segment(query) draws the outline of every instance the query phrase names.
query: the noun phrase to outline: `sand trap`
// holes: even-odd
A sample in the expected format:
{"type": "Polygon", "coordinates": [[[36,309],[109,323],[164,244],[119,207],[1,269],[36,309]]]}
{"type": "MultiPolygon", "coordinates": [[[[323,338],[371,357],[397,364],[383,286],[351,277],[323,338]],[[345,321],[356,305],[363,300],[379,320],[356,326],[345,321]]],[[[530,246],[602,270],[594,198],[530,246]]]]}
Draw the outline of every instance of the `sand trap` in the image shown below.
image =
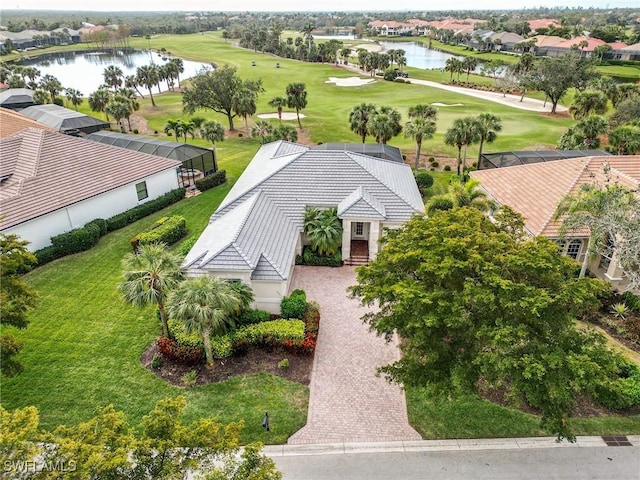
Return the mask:
{"type": "Polygon", "coordinates": [[[430,104],[434,106],[445,107],[451,107],[464,106],[464,104],[459,103],[451,104],[447,104],[438,102],[435,102],[430,104]]]}
{"type": "Polygon", "coordinates": [[[334,83],[340,87],[355,87],[365,85],[371,83],[375,81],[375,79],[371,78],[352,77],[344,78],[329,77],[329,80],[325,81],[325,83],[334,83]]]}
{"type": "MultiPolygon", "coordinates": [[[[282,112],[282,120],[297,120],[297,116],[295,112],[282,112]]],[[[258,114],[257,117],[264,119],[278,119],[279,117],[277,112],[275,113],[258,114]]],[[[301,119],[305,117],[305,115],[301,113],[299,115],[301,119]]]]}
{"type": "Polygon", "coordinates": [[[384,49],[381,45],[373,43],[369,44],[359,44],[349,48],[353,49],[352,50],[357,52],[357,50],[361,49],[365,50],[369,52],[379,52],[384,50],[384,49]]]}

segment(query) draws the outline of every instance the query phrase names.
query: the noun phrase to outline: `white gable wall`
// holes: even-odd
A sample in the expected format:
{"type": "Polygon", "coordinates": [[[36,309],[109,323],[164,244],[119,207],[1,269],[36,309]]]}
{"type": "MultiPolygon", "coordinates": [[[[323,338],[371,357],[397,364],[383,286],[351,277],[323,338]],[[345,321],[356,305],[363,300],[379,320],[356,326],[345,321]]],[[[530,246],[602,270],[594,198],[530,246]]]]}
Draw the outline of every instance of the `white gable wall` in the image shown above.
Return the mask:
{"type": "Polygon", "coordinates": [[[160,196],[179,187],[175,168],[171,168],[137,181],[74,204],[7,229],[1,230],[7,234],[16,234],[30,242],[29,249],[33,251],[49,246],[51,237],[83,226],[88,222],[97,218],[108,218],[160,196]],[[136,184],[146,180],[148,197],[142,201],[137,200],[136,184]]]}

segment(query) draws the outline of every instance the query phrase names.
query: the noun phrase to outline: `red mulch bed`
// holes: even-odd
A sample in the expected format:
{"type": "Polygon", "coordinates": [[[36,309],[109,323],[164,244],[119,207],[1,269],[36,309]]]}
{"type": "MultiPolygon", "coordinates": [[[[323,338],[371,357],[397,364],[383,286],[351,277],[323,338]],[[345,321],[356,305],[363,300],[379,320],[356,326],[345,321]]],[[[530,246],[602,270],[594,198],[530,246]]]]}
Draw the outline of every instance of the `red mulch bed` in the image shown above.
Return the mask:
{"type": "Polygon", "coordinates": [[[184,386],[182,379],[184,375],[194,370],[197,372],[196,386],[224,381],[239,375],[267,372],[304,385],[309,385],[313,361],[313,355],[298,355],[282,350],[267,351],[260,349],[252,349],[243,355],[237,355],[221,360],[217,360],[212,368],[207,368],[205,364],[191,365],[185,365],[163,358],[161,367],[155,369],[150,365],[155,354],[160,355],[159,349],[155,341],[142,355],[141,362],[143,366],[171,384],[178,386],[184,386]],[[277,363],[286,358],[289,362],[289,367],[285,369],[280,369],[277,363]]]}

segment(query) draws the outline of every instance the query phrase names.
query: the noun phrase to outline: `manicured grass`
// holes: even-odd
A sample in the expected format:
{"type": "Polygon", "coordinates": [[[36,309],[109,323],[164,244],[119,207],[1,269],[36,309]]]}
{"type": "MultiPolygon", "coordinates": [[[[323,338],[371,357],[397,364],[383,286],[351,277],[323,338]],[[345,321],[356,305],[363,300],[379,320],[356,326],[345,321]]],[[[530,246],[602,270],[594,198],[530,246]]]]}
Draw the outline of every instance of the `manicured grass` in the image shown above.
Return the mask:
{"type": "MultiPolygon", "coordinates": [[[[438,398],[433,400],[427,389],[411,387],[406,389],[406,393],[409,422],[425,439],[466,438],[525,437],[534,436],[546,436],[550,434],[540,428],[538,417],[515,409],[503,407],[475,396],[470,395],[455,399],[438,398]]],[[[572,419],[575,434],[580,435],[637,434],[640,430],[640,414],[626,417],[617,416],[572,419]]]]}
{"type": "MultiPolygon", "coordinates": [[[[43,427],[52,428],[59,424],[73,424],[91,417],[96,407],[112,403],[135,424],[162,398],[184,394],[188,400],[187,417],[191,419],[213,416],[224,422],[244,420],[246,427],[242,435],[242,441],[261,441],[267,443],[282,443],[305,423],[308,398],[308,387],[266,374],[238,377],[225,382],[192,388],[173,387],[140,365],[140,356],[161,332],[152,307],[142,310],[124,304],[116,287],[121,278],[121,258],[130,250],[129,239],[136,233],[148,227],[159,217],[171,214],[184,215],[191,235],[198,235],[205,227],[211,214],[231,187],[228,183],[192,198],[187,199],[102,238],[97,246],[86,252],[68,257],[39,268],[25,276],[29,285],[40,293],[40,303],[30,316],[31,323],[27,329],[16,332],[16,336],[25,346],[19,357],[25,368],[22,374],[2,381],[2,405],[9,409],[33,405],[39,408],[43,427]],[[266,434],[260,425],[265,411],[269,411],[272,419],[272,433],[266,434]]],[[[236,177],[250,158],[237,158],[232,161],[221,161],[221,168],[228,168],[231,178],[236,177]]]]}
{"type": "Polygon", "coordinates": [[[627,82],[631,82],[640,80],[640,66],[630,66],[618,65],[604,66],[597,66],[598,71],[604,75],[607,75],[612,77],[616,77],[627,82]]]}

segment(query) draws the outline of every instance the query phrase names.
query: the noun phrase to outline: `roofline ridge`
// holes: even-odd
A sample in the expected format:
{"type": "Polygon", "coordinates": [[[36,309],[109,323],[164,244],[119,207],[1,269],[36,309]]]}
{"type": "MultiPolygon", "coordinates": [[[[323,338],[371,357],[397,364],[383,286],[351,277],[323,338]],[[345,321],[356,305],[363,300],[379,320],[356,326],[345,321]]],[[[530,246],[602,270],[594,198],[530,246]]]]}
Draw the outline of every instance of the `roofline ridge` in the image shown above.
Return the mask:
{"type": "Polygon", "coordinates": [[[260,252],[260,256],[264,258],[280,276],[283,280],[284,279],[286,278],[285,274],[282,272],[280,268],[278,268],[268,255],[264,252],[260,252]]]}
{"type": "MultiPolygon", "coordinates": [[[[363,190],[363,196],[361,197],[367,204],[381,215],[386,218],[386,209],[384,212],[382,211],[366,198],[365,197],[364,193],[365,189],[361,186],[363,190]]],[[[372,193],[369,193],[367,190],[367,195],[372,199],[370,200],[374,201],[374,197],[372,193]]],[[[382,203],[381,206],[384,210],[384,206],[382,203]]]]}
{"type": "MultiPolygon", "coordinates": [[[[244,252],[234,240],[227,246],[232,246],[245,262],[250,269],[254,270],[257,264],[253,265],[244,252]]],[[[221,249],[220,252],[222,251],[221,249]]]]}

